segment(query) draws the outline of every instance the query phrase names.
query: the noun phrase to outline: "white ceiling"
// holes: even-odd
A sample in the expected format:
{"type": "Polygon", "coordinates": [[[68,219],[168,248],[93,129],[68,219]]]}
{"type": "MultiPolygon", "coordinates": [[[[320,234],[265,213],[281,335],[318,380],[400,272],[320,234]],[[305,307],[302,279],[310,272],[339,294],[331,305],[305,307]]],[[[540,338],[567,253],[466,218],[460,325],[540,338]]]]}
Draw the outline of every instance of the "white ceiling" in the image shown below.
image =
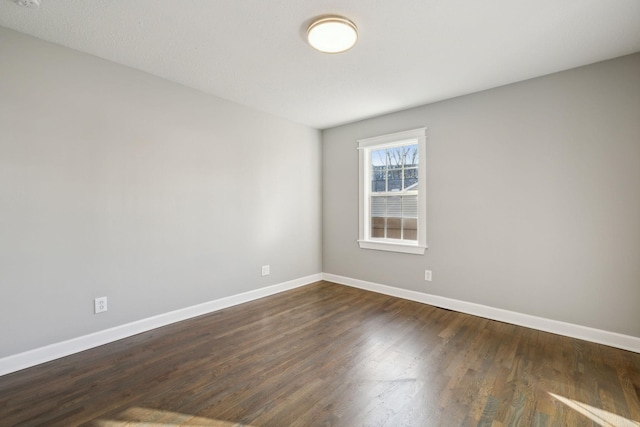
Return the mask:
{"type": "Polygon", "coordinates": [[[640,51],[640,0],[189,0],[42,0],[39,9],[20,8],[13,0],[0,0],[0,25],[165,78],[238,103],[320,129],[515,82],[640,51]],[[320,54],[307,45],[303,35],[312,18],[329,13],[344,15],[356,23],[360,33],[358,44],[350,51],[337,55],[320,54]]]}

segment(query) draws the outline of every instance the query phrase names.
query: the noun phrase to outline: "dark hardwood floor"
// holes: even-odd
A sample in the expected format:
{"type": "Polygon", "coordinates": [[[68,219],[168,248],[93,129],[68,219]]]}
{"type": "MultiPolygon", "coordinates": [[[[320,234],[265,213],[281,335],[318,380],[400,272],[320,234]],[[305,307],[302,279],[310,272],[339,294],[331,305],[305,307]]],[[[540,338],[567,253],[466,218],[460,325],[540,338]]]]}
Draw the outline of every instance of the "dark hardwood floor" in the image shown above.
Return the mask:
{"type": "Polygon", "coordinates": [[[537,426],[640,426],[640,354],[564,337],[325,282],[318,283],[178,323],[22,371],[0,377],[0,425],[86,426],[258,426],[537,426]]]}

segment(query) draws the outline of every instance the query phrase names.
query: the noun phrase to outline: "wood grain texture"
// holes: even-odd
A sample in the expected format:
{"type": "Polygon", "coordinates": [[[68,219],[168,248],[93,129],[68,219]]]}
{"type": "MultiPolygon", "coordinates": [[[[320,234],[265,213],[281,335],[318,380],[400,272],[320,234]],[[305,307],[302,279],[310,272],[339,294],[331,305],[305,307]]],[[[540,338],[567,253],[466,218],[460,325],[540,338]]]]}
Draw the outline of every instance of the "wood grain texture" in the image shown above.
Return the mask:
{"type": "Polygon", "coordinates": [[[317,283],[158,329],[25,370],[0,377],[0,426],[151,426],[155,425],[216,426],[530,426],[640,426],[640,354],[468,315],[326,282],[317,283]]]}

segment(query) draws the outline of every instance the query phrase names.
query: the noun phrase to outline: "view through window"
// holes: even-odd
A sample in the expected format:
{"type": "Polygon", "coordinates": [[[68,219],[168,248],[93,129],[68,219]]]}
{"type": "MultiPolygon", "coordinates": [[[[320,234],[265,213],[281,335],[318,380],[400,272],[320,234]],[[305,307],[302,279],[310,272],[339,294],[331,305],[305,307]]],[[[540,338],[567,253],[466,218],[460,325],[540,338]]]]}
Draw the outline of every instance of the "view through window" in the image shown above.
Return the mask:
{"type": "Polygon", "coordinates": [[[397,147],[375,150],[371,152],[371,195],[370,199],[371,233],[371,238],[386,238],[417,241],[418,195],[418,167],[419,161],[417,144],[409,144],[397,147]]]}

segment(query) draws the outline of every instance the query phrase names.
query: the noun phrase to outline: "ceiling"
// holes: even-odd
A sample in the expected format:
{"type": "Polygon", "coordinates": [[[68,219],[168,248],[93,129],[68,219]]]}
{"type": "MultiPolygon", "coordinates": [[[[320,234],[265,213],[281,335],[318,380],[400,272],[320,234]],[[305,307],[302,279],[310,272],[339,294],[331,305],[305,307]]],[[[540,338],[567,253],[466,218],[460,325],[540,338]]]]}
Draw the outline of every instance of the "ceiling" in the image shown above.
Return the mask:
{"type": "Polygon", "coordinates": [[[507,84],[640,51],[640,0],[248,0],[42,0],[39,9],[22,8],[12,0],[0,0],[0,25],[168,79],[205,92],[315,128],[322,129],[382,114],[507,84]],[[315,52],[305,41],[305,32],[312,19],[324,14],[340,14],[354,21],[359,28],[360,38],[354,49],[342,54],[330,55],[315,52]]]}

